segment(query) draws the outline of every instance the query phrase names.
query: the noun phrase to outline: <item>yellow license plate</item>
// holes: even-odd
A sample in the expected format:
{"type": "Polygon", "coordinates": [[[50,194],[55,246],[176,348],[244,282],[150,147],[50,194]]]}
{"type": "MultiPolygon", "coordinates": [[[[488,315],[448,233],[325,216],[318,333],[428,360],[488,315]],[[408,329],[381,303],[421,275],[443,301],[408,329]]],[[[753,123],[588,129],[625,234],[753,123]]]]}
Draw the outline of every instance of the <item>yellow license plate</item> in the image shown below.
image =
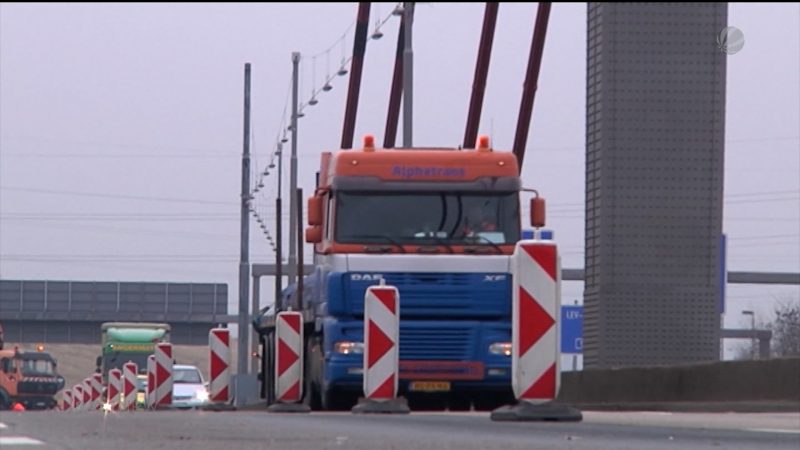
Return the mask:
{"type": "Polygon", "coordinates": [[[445,392],[450,391],[451,387],[449,381],[414,381],[410,383],[409,388],[410,391],[421,392],[445,392]]]}

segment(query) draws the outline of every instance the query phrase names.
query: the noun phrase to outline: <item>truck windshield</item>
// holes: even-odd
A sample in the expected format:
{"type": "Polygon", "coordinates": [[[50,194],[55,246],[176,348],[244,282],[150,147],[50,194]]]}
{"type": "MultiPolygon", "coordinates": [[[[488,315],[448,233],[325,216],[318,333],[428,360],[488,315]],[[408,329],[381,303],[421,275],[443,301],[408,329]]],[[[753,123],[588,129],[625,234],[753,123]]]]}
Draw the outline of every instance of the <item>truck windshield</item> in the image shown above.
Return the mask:
{"type": "Polygon", "coordinates": [[[338,243],[386,244],[388,240],[403,244],[495,245],[516,243],[519,239],[520,229],[518,196],[516,192],[508,193],[485,193],[423,192],[397,193],[376,192],[338,192],[336,198],[335,238],[338,243]]]}
{"type": "Polygon", "coordinates": [[[124,364],[130,361],[137,364],[138,371],[141,373],[146,371],[148,357],[152,352],[148,353],[117,351],[112,351],[103,355],[103,373],[105,374],[110,370],[116,368],[122,370],[124,364]]]}
{"type": "Polygon", "coordinates": [[[50,376],[55,375],[55,366],[51,360],[47,359],[24,359],[20,361],[21,364],[22,374],[26,376],[50,376]]]}

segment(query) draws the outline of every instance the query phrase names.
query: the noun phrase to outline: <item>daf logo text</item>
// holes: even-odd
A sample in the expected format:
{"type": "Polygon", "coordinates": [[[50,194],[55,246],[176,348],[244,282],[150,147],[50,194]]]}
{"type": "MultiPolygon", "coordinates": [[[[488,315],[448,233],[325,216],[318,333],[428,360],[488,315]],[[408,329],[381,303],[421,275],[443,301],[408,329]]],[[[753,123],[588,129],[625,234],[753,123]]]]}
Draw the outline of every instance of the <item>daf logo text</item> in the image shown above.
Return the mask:
{"type": "Polygon", "coordinates": [[[384,278],[382,274],[351,274],[350,279],[353,281],[378,281],[384,278]]]}

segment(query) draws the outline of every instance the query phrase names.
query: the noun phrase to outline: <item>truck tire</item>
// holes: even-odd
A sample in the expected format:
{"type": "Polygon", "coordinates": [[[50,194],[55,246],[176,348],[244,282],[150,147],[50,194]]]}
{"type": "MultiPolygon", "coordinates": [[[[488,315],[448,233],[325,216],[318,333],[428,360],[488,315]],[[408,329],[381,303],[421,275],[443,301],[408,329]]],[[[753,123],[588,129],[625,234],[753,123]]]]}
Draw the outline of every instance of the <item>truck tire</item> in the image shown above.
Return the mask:
{"type": "Polygon", "coordinates": [[[408,402],[409,408],[413,411],[444,411],[447,406],[447,399],[444,394],[436,393],[420,393],[408,395],[408,402]]]}
{"type": "Polygon", "coordinates": [[[332,411],[349,411],[354,406],[357,401],[357,398],[351,394],[335,388],[330,388],[321,392],[321,405],[323,410],[332,411]]]}
{"type": "Polygon", "coordinates": [[[515,400],[513,393],[492,392],[490,393],[478,393],[473,400],[475,411],[491,411],[505,405],[514,404],[515,400]]]}
{"type": "Polygon", "coordinates": [[[275,332],[270,332],[266,339],[265,357],[263,359],[264,363],[264,367],[262,383],[264,388],[267,406],[275,403],[274,377],[275,369],[275,332]]]}
{"type": "Polygon", "coordinates": [[[305,349],[305,365],[303,403],[313,410],[318,410],[322,409],[319,385],[321,364],[322,364],[321,358],[322,352],[320,346],[315,341],[315,339],[307,339],[305,349]]]}
{"type": "Polygon", "coordinates": [[[319,393],[315,383],[312,381],[312,377],[308,376],[304,381],[303,404],[307,405],[312,411],[317,411],[322,409],[322,407],[319,393]]]}
{"type": "Polygon", "coordinates": [[[11,407],[11,402],[9,397],[6,391],[2,389],[0,389],[0,410],[7,410],[11,407]]]}

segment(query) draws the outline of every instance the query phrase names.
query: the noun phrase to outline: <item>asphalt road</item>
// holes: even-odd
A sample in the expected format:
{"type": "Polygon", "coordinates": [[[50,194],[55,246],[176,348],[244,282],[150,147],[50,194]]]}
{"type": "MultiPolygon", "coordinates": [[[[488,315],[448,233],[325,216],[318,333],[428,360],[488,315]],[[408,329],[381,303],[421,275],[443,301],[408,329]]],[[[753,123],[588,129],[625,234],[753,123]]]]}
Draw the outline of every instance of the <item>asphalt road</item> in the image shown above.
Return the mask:
{"type": "Polygon", "coordinates": [[[259,411],[220,412],[188,411],[143,412],[105,415],[89,412],[35,412],[15,413],[3,411],[0,415],[0,448],[4,450],[29,449],[187,449],[199,450],[270,449],[433,449],[441,450],[494,449],[681,449],[800,449],[800,413],[675,413],[653,412],[585,412],[583,423],[514,423],[489,421],[488,413],[413,413],[407,416],[358,416],[347,413],[273,414],[259,411]]]}

